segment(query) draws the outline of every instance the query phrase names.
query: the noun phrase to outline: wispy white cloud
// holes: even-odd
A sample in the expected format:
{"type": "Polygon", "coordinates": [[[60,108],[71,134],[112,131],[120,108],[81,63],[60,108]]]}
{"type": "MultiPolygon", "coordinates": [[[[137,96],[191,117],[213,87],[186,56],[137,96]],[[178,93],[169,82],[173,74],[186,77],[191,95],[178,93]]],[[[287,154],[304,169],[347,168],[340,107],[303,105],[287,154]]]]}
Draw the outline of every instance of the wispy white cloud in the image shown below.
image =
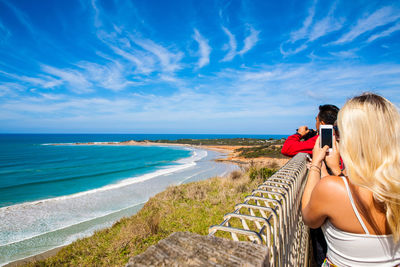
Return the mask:
{"type": "Polygon", "coordinates": [[[259,39],[258,35],[259,35],[260,31],[256,30],[250,25],[247,26],[247,27],[250,33],[244,40],[244,44],[242,49],[239,51],[237,51],[237,43],[235,35],[230,32],[226,27],[222,26],[222,29],[225,33],[228,36],[229,40],[228,44],[225,44],[225,49],[229,51],[227,53],[221,61],[225,62],[233,60],[237,55],[243,55],[253,48],[257,43],[259,39]]]}
{"type": "Polygon", "coordinates": [[[371,42],[377,39],[389,36],[394,32],[399,31],[400,29],[400,21],[394,25],[386,30],[379,33],[373,35],[368,38],[367,42],[371,42]]]}
{"type": "MultiPolygon", "coordinates": [[[[157,70],[155,65],[156,63],[156,59],[154,55],[150,52],[137,49],[133,48],[134,44],[130,40],[129,34],[127,34],[120,29],[118,29],[118,33],[114,32],[109,33],[104,30],[97,30],[97,37],[111,50],[117,55],[134,64],[136,68],[135,69],[135,73],[139,74],[143,74],[147,75],[157,70]]],[[[115,55],[107,55],[101,52],[97,52],[101,57],[113,62],[116,62],[115,55]]],[[[132,66],[124,66],[128,69],[132,69],[132,66]]],[[[113,28],[116,28],[115,24],[113,28]]]]}
{"type": "Polygon", "coordinates": [[[126,51],[117,47],[113,45],[108,46],[118,55],[122,56],[122,57],[136,65],[136,72],[146,74],[152,73],[155,69],[154,66],[155,62],[152,57],[145,55],[143,52],[135,50],[126,51]]]}
{"type": "Polygon", "coordinates": [[[58,86],[62,84],[62,81],[49,76],[40,74],[38,77],[25,77],[27,76],[21,77],[21,80],[27,82],[40,86],[40,87],[45,89],[49,88],[53,88],[58,86]]]}
{"type": "Polygon", "coordinates": [[[184,80],[181,79],[177,77],[173,74],[169,73],[161,73],[158,78],[160,79],[158,80],[154,80],[154,83],[164,83],[162,82],[172,83],[172,84],[177,86],[180,87],[184,86],[185,83],[184,80]]]}
{"type": "Polygon", "coordinates": [[[40,96],[45,100],[50,100],[52,101],[57,100],[61,100],[66,99],[70,96],[63,94],[46,93],[39,93],[40,96]]]}
{"type": "Polygon", "coordinates": [[[387,6],[377,10],[370,14],[358,20],[356,24],[350,31],[346,33],[336,41],[331,44],[342,44],[346,43],[351,42],[355,39],[361,35],[365,33],[373,30],[379,27],[395,21],[400,18],[400,14],[399,10],[392,8],[394,7],[387,6]]]}
{"type": "Polygon", "coordinates": [[[68,86],[70,90],[78,94],[85,93],[93,92],[92,85],[84,75],[80,72],[76,70],[70,69],[61,69],[57,68],[47,65],[42,65],[42,70],[46,73],[54,76],[57,77],[64,83],[68,86]]]}
{"type": "Polygon", "coordinates": [[[91,0],[91,2],[90,3],[94,12],[94,24],[97,29],[99,27],[102,26],[102,23],[100,19],[100,10],[98,6],[97,5],[97,0],[91,0]]]}
{"type": "Polygon", "coordinates": [[[194,34],[193,38],[197,41],[199,47],[199,51],[198,53],[200,57],[198,63],[198,67],[201,68],[204,66],[209,64],[210,60],[211,47],[209,45],[207,40],[201,35],[197,29],[194,29],[194,34]]]}
{"type": "MultiPolygon", "coordinates": [[[[161,45],[153,40],[142,37],[141,33],[134,34],[126,30],[124,25],[115,24],[119,21],[117,20],[110,24],[111,20],[99,6],[96,0],[91,0],[91,6],[93,10],[97,37],[117,55],[132,63],[136,66],[135,73],[138,74],[149,75],[156,72],[164,72],[173,73],[183,68],[181,61],[184,55],[182,51],[161,45]]],[[[129,66],[124,66],[127,68],[132,68],[129,66]]]]}
{"type": "Polygon", "coordinates": [[[228,37],[229,38],[229,42],[227,46],[226,47],[228,51],[228,52],[225,56],[221,61],[230,61],[236,56],[237,52],[237,44],[235,36],[229,31],[226,27],[222,26],[222,29],[228,37]]]}
{"type": "Polygon", "coordinates": [[[313,19],[315,15],[315,11],[317,2],[317,0],[314,0],[312,5],[311,6],[308,10],[308,14],[306,18],[303,22],[302,27],[295,31],[290,34],[291,36],[290,40],[291,42],[295,42],[301,39],[303,39],[307,36],[309,28],[312,23],[313,19]]]}
{"type": "Polygon", "coordinates": [[[255,46],[259,39],[258,34],[259,36],[260,31],[255,30],[252,26],[249,26],[250,35],[247,36],[244,41],[244,47],[237,53],[241,55],[242,55],[249,51],[250,50],[255,46]]]}
{"type": "MultiPolygon", "coordinates": [[[[129,62],[135,64],[135,74],[141,74],[148,75],[154,72],[159,71],[172,72],[181,69],[179,62],[184,54],[180,52],[174,54],[167,49],[151,40],[135,37],[124,29],[124,26],[120,26],[113,23],[107,27],[103,20],[109,20],[99,6],[96,0],[91,0],[91,5],[93,12],[94,25],[96,29],[96,34],[99,40],[101,41],[111,50],[117,55],[123,58],[129,62]],[[156,65],[158,61],[162,71],[156,65]]],[[[105,55],[104,53],[100,53],[102,57],[114,62],[113,56],[105,55]]],[[[126,65],[125,68],[132,69],[132,66],[126,65]]],[[[131,8],[133,8],[130,3],[131,8]]]]}
{"type": "Polygon", "coordinates": [[[269,79],[274,76],[274,73],[271,71],[264,70],[266,71],[260,70],[262,71],[254,72],[244,72],[242,78],[244,80],[256,80],[265,81],[269,79]]]}
{"type": "Polygon", "coordinates": [[[344,23],[345,19],[341,18],[337,18],[333,15],[337,7],[338,2],[336,1],[334,2],[333,2],[328,11],[327,15],[322,19],[318,21],[316,21],[310,30],[308,36],[308,41],[312,42],[313,41],[330,33],[333,32],[337,31],[342,28],[344,23]]]}
{"type": "Polygon", "coordinates": [[[32,77],[23,75],[18,75],[16,74],[3,71],[0,70],[0,74],[14,79],[34,86],[39,86],[44,89],[57,87],[58,86],[62,84],[62,81],[46,75],[41,74],[36,77],[32,77]]]}
{"type": "Polygon", "coordinates": [[[152,53],[158,58],[163,71],[169,72],[173,72],[178,70],[182,68],[180,64],[180,60],[182,59],[184,53],[180,52],[174,53],[170,51],[164,47],[158,44],[153,41],[148,39],[144,39],[136,38],[131,36],[131,40],[136,44],[142,48],[152,53]]]}
{"type": "Polygon", "coordinates": [[[329,9],[327,15],[323,18],[319,20],[315,20],[315,13],[317,2],[318,1],[314,1],[312,5],[308,11],[308,15],[304,21],[302,27],[295,31],[290,34],[290,39],[281,44],[280,49],[282,55],[287,56],[298,53],[308,48],[310,43],[333,32],[340,30],[343,26],[344,20],[340,18],[335,18],[334,13],[336,6],[336,2],[333,3],[329,9]]]}
{"type": "Polygon", "coordinates": [[[26,87],[18,83],[12,82],[2,82],[4,83],[0,83],[0,97],[6,96],[11,97],[17,97],[18,95],[18,91],[24,91],[26,87]]]}
{"type": "Polygon", "coordinates": [[[100,65],[96,63],[86,62],[82,62],[77,65],[84,70],[84,76],[91,82],[96,86],[102,88],[109,89],[113,91],[119,91],[124,89],[129,86],[137,86],[141,82],[135,82],[125,79],[125,71],[122,65],[116,63],[105,65],[100,65]]]}
{"type": "Polygon", "coordinates": [[[33,88],[42,89],[50,89],[59,87],[65,85],[72,91],[76,93],[87,93],[94,92],[94,88],[102,88],[114,91],[119,91],[124,89],[129,86],[136,86],[143,83],[142,82],[125,79],[130,74],[126,74],[127,70],[120,64],[116,61],[111,63],[102,65],[90,62],[83,61],[74,65],[75,68],[62,69],[47,65],[42,65],[43,72],[33,76],[18,75],[0,70],[0,74],[18,81],[23,85],[25,89],[33,88]]]}
{"type": "Polygon", "coordinates": [[[361,56],[358,56],[356,52],[360,49],[356,48],[354,49],[348,50],[346,51],[330,52],[331,55],[338,58],[349,59],[359,58],[361,56]]]}
{"type": "Polygon", "coordinates": [[[316,22],[311,29],[309,35],[309,39],[307,39],[311,42],[332,32],[334,32],[342,28],[343,24],[343,20],[339,20],[335,19],[332,15],[328,15],[328,16],[321,20],[316,22]]]}
{"type": "Polygon", "coordinates": [[[283,45],[285,44],[281,44],[280,49],[281,54],[284,56],[288,56],[290,55],[299,53],[299,52],[304,50],[308,48],[308,45],[304,43],[304,44],[301,45],[293,49],[286,49],[288,50],[283,49],[283,45]]]}

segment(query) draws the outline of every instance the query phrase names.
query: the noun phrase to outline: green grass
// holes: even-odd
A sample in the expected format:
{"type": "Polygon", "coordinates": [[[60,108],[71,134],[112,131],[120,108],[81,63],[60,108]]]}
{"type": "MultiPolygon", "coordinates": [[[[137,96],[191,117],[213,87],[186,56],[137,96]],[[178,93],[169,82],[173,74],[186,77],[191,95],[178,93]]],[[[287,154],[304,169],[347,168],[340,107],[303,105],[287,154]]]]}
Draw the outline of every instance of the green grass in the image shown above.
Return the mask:
{"type": "Polygon", "coordinates": [[[262,183],[266,175],[270,175],[274,171],[258,170],[253,166],[246,171],[234,171],[229,178],[213,178],[203,181],[169,187],[164,191],[151,198],[137,214],[129,218],[124,218],[109,228],[97,232],[90,237],[78,240],[62,249],[57,255],[44,260],[27,264],[32,266],[122,266],[126,264],[130,257],[142,253],[150,246],[165,238],[174,232],[185,231],[207,235],[209,226],[221,223],[225,214],[233,211],[235,204],[242,202],[245,196],[262,183]]]}

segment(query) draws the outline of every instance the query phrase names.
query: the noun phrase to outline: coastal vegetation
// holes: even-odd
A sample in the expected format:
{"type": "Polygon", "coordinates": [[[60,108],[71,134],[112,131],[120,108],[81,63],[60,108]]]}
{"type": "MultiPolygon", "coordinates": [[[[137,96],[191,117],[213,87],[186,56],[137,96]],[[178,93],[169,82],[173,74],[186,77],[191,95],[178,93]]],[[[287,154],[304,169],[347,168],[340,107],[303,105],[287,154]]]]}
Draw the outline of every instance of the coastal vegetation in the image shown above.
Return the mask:
{"type": "MultiPolygon", "coordinates": [[[[225,138],[223,139],[188,139],[166,140],[156,140],[150,142],[161,143],[181,144],[196,145],[208,145],[217,146],[221,145],[234,146],[249,146],[272,145],[284,144],[285,139],[271,139],[273,138],[268,139],[246,138],[225,138]]],[[[141,142],[147,142],[145,140],[141,142]]]]}
{"type": "MultiPolygon", "coordinates": [[[[156,140],[150,142],[157,143],[184,144],[189,145],[195,145],[218,146],[241,146],[233,151],[238,152],[238,157],[251,158],[265,157],[278,158],[287,158],[283,155],[281,153],[282,146],[285,140],[284,138],[280,139],[272,139],[274,138],[267,139],[245,138],[229,138],[225,139],[188,139],[166,140],[156,140]]],[[[148,142],[150,141],[144,140],[138,142],[148,142]]]]}
{"type": "Polygon", "coordinates": [[[287,158],[287,157],[281,154],[281,151],[283,142],[280,140],[275,140],[275,141],[264,145],[247,147],[242,147],[234,150],[237,152],[239,157],[250,158],[266,157],[277,158],[287,158]]]}
{"type": "Polygon", "coordinates": [[[130,257],[142,253],[150,246],[165,238],[174,232],[187,231],[204,235],[208,234],[209,226],[221,223],[224,214],[233,211],[235,205],[243,200],[245,196],[276,171],[275,166],[257,166],[251,163],[250,166],[244,167],[239,171],[233,171],[228,178],[217,177],[202,181],[175,186],[171,186],[164,191],[151,198],[137,214],[129,218],[123,218],[111,227],[97,232],[92,236],[78,240],[59,251],[57,255],[42,261],[32,262],[27,266],[57,266],[61,265],[76,266],[94,266],[103,265],[121,266],[127,263],[130,257]]]}

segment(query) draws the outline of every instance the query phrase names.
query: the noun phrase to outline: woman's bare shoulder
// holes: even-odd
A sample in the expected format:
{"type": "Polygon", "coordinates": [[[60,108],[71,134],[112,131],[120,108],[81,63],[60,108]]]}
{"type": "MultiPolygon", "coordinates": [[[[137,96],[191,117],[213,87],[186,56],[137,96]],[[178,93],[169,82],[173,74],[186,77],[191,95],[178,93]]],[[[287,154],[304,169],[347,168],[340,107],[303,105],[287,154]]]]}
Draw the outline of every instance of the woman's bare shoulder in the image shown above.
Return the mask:
{"type": "Polygon", "coordinates": [[[343,182],[340,177],[332,176],[326,176],[320,180],[314,188],[312,192],[310,200],[307,205],[307,206],[303,208],[303,219],[308,226],[314,228],[321,226],[327,217],[331,218],[331,217],[335,215],[335,210],[337,210],[337,206],[343,206],[343,201],[345,197],[344,193],[346,189],[345,190],[343,182]]]}
{"type": "Polygon", "coordinates": [[[324,176],[317,185],[315,189],[318,193],[318,195],[321,195],[326,201],[331,202],[332,202],[332,204],[338,203],[336,201],[343,199],[347,194],[346,188],[342,178],[337,176],[324,176]]]}
{"type": "Polygon", "coordinates": [[[336,176],[326,176],[322,178],[321,177],[320,184],[323,186],[330,187],[341,188],[345,189],[345,186],[342,177],[336,176]]]}

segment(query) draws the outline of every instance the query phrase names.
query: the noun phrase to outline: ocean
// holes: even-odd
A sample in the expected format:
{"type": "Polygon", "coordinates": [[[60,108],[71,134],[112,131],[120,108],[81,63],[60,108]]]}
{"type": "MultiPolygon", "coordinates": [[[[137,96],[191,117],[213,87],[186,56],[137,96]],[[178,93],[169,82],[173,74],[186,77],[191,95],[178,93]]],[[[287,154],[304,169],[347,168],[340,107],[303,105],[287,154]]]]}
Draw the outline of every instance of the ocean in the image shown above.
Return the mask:
{"type": "Polygon", "coordinates": [[[234,165],[214,162],[214,158],[223,157],[222,153],[207,150],[173,146],[104,146],[100,145],[78,146],[71,144],[78,142],[105,142],[133,140],[156,140],[160,139],[173,140],[181,138],[206,139],[243,137],[254,138],[280,138],[285,136],[275,135],[178,135],[114,134],[0,134],[0,265],[44,252],[53,248],[68,244],[79,238],[90,235],[96,230],[110,226],[120,218],[135,214],[151,196],[164,190],[167,186],[204,179],[218,175],[225,175],[238,167],[234,165]],[[63,145],[51,145],[55,143],[62,143],[63,145]]]}

